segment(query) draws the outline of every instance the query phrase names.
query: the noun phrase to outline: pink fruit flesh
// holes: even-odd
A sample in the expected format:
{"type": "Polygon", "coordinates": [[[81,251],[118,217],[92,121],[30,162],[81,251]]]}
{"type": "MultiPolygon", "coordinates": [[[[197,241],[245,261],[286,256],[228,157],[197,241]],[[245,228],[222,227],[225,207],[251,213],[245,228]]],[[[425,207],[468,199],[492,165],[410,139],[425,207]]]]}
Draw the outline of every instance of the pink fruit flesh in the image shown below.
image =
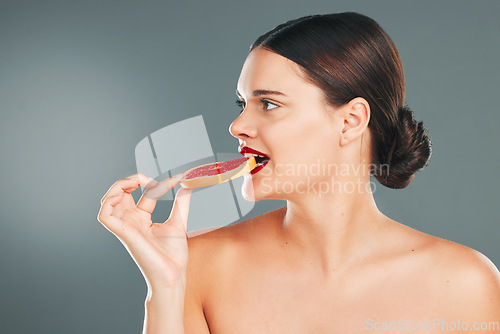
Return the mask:
{"type": "Polygon", "coordinates": [[[221,174],[225,173],[238,167],[247,162],[248,158],[246,157],[224,162],[217,162],[204,166],[202,166],[191,171],[185,175],[184,179],[191,179],[199,177],[221,174]]]}

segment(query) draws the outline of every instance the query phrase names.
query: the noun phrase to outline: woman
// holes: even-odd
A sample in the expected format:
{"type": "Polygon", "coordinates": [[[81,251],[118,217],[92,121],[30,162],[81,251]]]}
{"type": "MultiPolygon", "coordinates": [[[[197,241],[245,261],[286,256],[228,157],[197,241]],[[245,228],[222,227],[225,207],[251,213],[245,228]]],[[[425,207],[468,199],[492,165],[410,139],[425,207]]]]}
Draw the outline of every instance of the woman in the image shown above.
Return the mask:
{"type": "Polygon", "coordinates": [[[492,263],[482,254],[464,246],[419,232],[390,219],[378,210],[371,191],[370,175],[389,188],[407,187],[416,173],[427,164],[431,154],[431,143],[422,123],[414,120],[412,111],[404,105],[405,88],[403,70],[398,53],[392,41],[375,21],[356,12],[310,16],[287,22],[258,38],[245,61],[237,86],[241,114],[230,126],[230,133],[239,140],[241,153],[256,152],[271,158],[258,173],[246,174],[242,190],[246,199],[255,201],[274,198],[287,200],[287,206],[240,223],[217,229],[204,234],[185,236],[191,190],[179,189],[170,217],[165,224],[151,224],[151,215],[157,198],[177,184],[179,174],[147,191],[136,206],[130,192],[152,180],[140,174],[116,182],[104,197],[98,219],[123,242],[140,268],[148,284],[144,331],[149,333],[358,333],[389,329],[403,332],[427,325],[424,331],[450,332],[478,323],[500,321],[500,275],[492,263]]]}

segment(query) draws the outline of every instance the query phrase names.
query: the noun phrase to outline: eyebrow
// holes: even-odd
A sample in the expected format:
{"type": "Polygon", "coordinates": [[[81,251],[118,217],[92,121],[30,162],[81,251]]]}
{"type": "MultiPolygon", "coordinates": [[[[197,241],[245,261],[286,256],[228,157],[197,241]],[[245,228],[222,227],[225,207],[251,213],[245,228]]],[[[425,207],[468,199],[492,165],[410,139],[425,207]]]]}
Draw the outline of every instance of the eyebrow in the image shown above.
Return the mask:
{"type": "MultiPolygon", "coordinates": [[[[287,95],[283,93],[278,91],[270,90],[265,90],[261,89],[259,90],[254,90],[252,94],[252,96],[256,97],[264,95],[274,95],[285,96],[287,95]]],[[[240,97],[241,97],[241,95],[238,90],[236,90],[236,94],[240,97]]]]}

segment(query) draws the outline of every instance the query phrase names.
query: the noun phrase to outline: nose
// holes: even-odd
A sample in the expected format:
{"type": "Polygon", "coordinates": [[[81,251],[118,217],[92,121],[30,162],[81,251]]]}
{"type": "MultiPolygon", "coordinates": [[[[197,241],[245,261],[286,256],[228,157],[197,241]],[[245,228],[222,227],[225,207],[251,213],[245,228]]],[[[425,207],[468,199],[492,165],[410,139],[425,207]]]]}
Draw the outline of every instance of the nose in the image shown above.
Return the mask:
{"type": "Polygon", "coordinates": [[[229,127],[229,131],[232,136],[236,138],[244,140],[248,138],[252,138],[256,137],[257,133],[256,126],[251,123],[248,118],[248,114],[243,111],[231,124],[229,127]]]}

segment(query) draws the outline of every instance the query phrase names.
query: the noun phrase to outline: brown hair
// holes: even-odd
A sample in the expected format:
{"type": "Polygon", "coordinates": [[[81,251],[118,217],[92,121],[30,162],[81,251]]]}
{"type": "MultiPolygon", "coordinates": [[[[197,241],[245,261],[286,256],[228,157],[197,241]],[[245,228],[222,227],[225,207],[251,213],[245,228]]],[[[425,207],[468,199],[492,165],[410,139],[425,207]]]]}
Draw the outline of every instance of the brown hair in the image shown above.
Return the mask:
{"type": "Polygon", "coordinates": [[[410,109],[404,105],[405,91],[404,73],[399,54],[392,40],[387,34],[373,19],[357,13],[347,12],[335,14],[313,15],[289,21],[278,26],[260,37],[252,44],[250,51],[257,47],[261,47],[291,60],[305,69],[306,79],[321,88],[328,103],[334,106],[342,106],[358,96],[366,99],[370,106],[371,115],[368,127],[372,133],[372,173],[381,184],[394,189],[403,188],[409,185],[415,173],[427,165],[431,155],[431,141],[422,122],[416,122],[410,109]]]}

